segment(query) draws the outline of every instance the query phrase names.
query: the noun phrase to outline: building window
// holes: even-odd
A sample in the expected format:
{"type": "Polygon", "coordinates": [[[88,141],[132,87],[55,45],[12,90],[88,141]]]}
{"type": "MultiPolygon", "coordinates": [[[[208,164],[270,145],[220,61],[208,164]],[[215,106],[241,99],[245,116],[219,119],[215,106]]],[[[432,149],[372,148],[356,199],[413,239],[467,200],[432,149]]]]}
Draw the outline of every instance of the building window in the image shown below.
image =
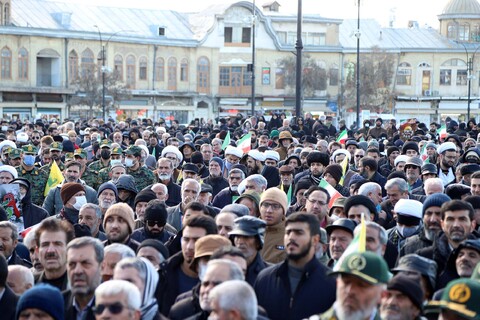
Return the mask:
{"type": "Polygon", "coordinates": [[[11,51],[8,47],[4,47],[1,52],[1,78],[4,79],[11,79],[12,77],[11,67],[12,65],[12,56],[11,51]]]}
{"type": "Polygon", "coordinates": [[[281,68],[277,67],[275,73],[275,89],[285,89],[285,72],[284,68],[281,68]]]}
{"type": "Polygon", "coordinates": [[[89,49],[87,48],[82,52],[81,61],[81,76],[84,78],[89,77],[89,76],[94,74],[94,56],[93,52],[89,49]]]}
{"type": "Polygon", "coordinates": [[[401,85],[410,86],[411,84],[411,78],[412,72],[411,65],[408,63],[404,62],[399,64],[397,71],[397,75],[396,79],[397,85],[401,85]]]}
{"type": "Polygon", "coordinates": [[[181,63],[181,67],[180,80],[181,81],[183,82],[188,81],[188,63],[187,59],[182,59],[181,63]]]}
{"type": "Polygon", "coordinates": [[[466,24],[459,25],[458,30],[458,41],[469,41],[470,39],[470,27],[468,23],[464,23],[466,24]]]}
{"type": "Polygon", "coordinates": [[[210,83],[209,85],[210,69],[209,61],[206,57],[202,57],[198,59],[197,70],[197,91],[200,93],[209,93],[209,89],[210,83]]]}
{"type": "Polygon", "coordinates": [[[121,55],[117,54],[114,59],[114,74],[116,78],[120,81],[123,81],[123,58],[121,55]]]}
{"type": "Polygon", "coordinates": [[[224,42],[228,47],[228,45],[233,46],[249,46],[251,42],[251,28],[249,27],[225,27],[224,30],[224,42]]]}
{"type": "Polygon", "coordinates": [[[156,58],[155,69],[155,80],[163,82],[164,80],[164,59],[159,57],[160,58],[156,58]]]}
{"type": "Polygon", "coordinates": [[[26,49],[22,47],[19,51],[18,56],[18,76],[19,80],[27,80],[28,78],[28,53],[26,49]]]}
{"type": "Polygon", "coordinates": [[[450,39],[454,39],[454,41],[457,37],[457,29],[455,23],[449,23],[447,27],[447,37],[450,39]]]}
{"type": "Polygon", "coordinates": [[[247,27],[249,28],[242,28],[242,43],[250,43],[251,41],[251,28],[247,27]]]}
{"type": "Polygon", "coordinates": [[[142,80],[147,80],[147,58],[145,57],[140,57],[139,62],[139,79],[142,80]]]}
{"type": "Polygon", "coordinates": [[[339,75],[339,71],[338,66],[334,65],[329,70],[329,85],[332,86],[337,86],[338,84],[339,75]]]}
{"type": "Polygon", "coordinates": [[[440,72],[440,85],[451,85],[451,76],[452,70],[450,69],[441,69],[440,72]]]}
{"type": "Polygon", "coordinates": [[[457,70],[456,83],[457,86],[466,86],[468,81],[468,73],[466,69],[462,70],[457,70]]]}
{"type": "Polygon", "coordinates": [[[227,43],[232,43],[233,41],[233,28],[231,27],[225,27],[224,30],[224,42],[227,43]]]}
{"type": "Polygon", "coordinates": [[[231,67],[220,67],[219,92],[220,94],[235,95],[246,95],[251,93],[251,72],[247,71],[247,67],[235,66],[231,67]]]}
{"type": "Polygon", "coordinates": [[[471,38],[471,41],[478,42],[480,42],[480,28],[478,24],[475,24],[470,34],[471,38]]]}
{"type": "Polygon", "coordinates": [[[77,80],[78,76],[78,55],[75,50],[72,50],[69,54],[69,77],[70,83],[74,83],[77,80]]]}
{"type": "Polygon", "coordinates": [[[4,25],[9,25],[10,23],[10,5],[9,3],[5,3],[4,6],[4,10],[3,19],[4,25]]]}
{"type": "Polygon", "coordinates": [[[171,57],[168,61],[168,90],[176,90],[177,78],[177,73],[176,75],[177,69],[177,61],[175,58],[171,57]]]}
{"type": "Polygon", "coordinates": [[[136,60],[134,56],[133,55],[129,55],[126,59],[126,84],[128,88],[135,88],[135,84],[136,76],[135,72],[136,66],[136,60]]]}

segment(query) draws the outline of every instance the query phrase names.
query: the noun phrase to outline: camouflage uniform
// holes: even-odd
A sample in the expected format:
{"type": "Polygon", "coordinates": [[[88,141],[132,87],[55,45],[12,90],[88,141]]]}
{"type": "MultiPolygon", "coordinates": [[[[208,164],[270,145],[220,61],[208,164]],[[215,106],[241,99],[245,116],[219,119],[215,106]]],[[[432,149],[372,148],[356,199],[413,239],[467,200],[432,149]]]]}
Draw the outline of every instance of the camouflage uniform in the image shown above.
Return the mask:
{"type": "MultiPolygon", "coordinates": [[[[133,170],[127,167],[127,174],[131,175],[134,178],[136,186],[139,191],[148,186],[155,183],[155,177],[153,174],[153,172],[144,166],[140,166],[137,170],[133,170]]],[[[127,156],[130,154],[136,157],[141,157],[141,148],[137,146],[130,146],[126,151],[127,156]]]]}
{"type": "Polygon", "coordinates": [[[110,172],[110,167],[109,167],[101,169],[98,173],[98,176],[97,181],[98,185],[100,185],[110,180],[109,174],[110,172]]]}
{"type": "MultiPolygon", "coordinates": [[[[27,170],[22,162],[22,164],[16,167],[17,172],[19,178],[23,178],[29,181],[31,186],[30,188],[31,196],[31,202],[38,206],[42,206],[44,199],[44,192],[48,178],[48,175],[45,174],[45,172],[34,166],[32,170],[27,170]]],[[[26,145],[22,147],[23,153],[35,156],[37,153],[37,148],[32,145],[26,145]]]]}
{"type": "MultiPolygon", "coordinates": [[[[102,159],[100,159],[93,162],[88,166],[91,170],[99,172],[100,170],[104,168],[108,168],[110,165],[110,159],[106,165],[103,164],[102,159]]],[[[101,141],[100,145],[100,149],[106,148],[111,149],[110,141],[106,139],[105,139],[101,141]]]]}
{"type": "Polygon", "coordinates": [[[91,187],[96,190],[98,189],[99,185],[99,175],[98,171],[91,170],[90,168],[86,168],[81,177],[81,181],[82,179],[85,183],[87,185],[91,187]]]}

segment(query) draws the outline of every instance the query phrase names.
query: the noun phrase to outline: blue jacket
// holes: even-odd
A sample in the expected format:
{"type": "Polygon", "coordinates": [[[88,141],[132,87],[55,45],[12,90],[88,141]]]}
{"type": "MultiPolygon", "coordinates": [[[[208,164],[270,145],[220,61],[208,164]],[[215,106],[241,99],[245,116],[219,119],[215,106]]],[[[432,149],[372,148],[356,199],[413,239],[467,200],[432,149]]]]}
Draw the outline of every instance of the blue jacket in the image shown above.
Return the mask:
{"type": "Polygon", "coordinates": [[[254,287],[258,300],[258,304],[264,308],[267,312],[268,317],[273,320],[292,320],[308,318],[312,315],[325,312],[332,306],[336,298],[336,288],[335,279],[327,275],[329,269],[313,257],[312,260],[305,265],[304,272],[295,292],[291,293],[288,271],[288,260],[276,265],[267,268],[261,271],[256,280],[254,287]]]}

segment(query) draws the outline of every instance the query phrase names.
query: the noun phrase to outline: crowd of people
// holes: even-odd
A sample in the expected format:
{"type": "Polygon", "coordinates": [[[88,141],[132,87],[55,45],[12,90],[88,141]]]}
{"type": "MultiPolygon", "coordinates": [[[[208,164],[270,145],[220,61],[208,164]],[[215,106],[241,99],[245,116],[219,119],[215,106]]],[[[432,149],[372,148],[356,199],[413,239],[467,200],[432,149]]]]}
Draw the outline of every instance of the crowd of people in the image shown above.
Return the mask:
{"type": "Polygon", "coordinates": [[[238,116],[207,121],[197,120],[186,126],[174,121],[144,119],[120,121],[92,119],[79,121],[39,119],[33,122],[1,120],[0,158],[0,305],[1,319],[143,319],[273,319],[407,320],[412,319],[480,319],[480,150],[477,146],[478,127],[473,119],[466,124],[447,118],[441,123],[424,124],[412,119],[398,125],[394,120],[364,120],[361,128],[347,127],[343,120],[334,126],[332,116],[314,118],[307,112],[304,117],[287,118],[284,114],[273,114],[268,122],[264,116],[238,116]]]}

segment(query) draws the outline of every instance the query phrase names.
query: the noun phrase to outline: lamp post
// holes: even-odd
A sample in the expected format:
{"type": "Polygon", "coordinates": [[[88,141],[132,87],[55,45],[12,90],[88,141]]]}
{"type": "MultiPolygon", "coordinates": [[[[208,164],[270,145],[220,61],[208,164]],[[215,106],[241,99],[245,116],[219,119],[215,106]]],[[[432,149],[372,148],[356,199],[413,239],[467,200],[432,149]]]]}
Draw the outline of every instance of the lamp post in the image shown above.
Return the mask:
{"type": "Polygon", "coordinates": [[[475,55],[480,48],[480,46],[476,48],[472,55],[470,57],[468,50],[466,46],[463,42],[456,42],[462,45],[465,51],[467,58],[467,75],[468,87],[468,91],[467,96],[468,94],[467,103],[467,118],[466,120],[467,124],[470,119],[470,115],[471,107],[470,109],[471,101],[471,81],[474,77],[474,75],[472,75],[474,59],[475,55]]]}
{"type": "Polygon", "coordinates": [[[253,117],[255,114],[255,60],[256,54],[255,50],[256,20],[256,11],[255,0],[253,0],[252,5],[252,15],[253,13],[252,20],[252,52],[251,79],[252,83],[251,92],[251,113],[253,117]]]}
{"type": "Polygon", "coordinates": [[[360,38],[361,34],[360,29],[360,4],[361,0],[358,0],[357,17],[357,29],[355,33],[355,37],[357,38],[357,46],[356,51],[357,55],[356,64],[356,120],[357,128],[361,128],[360,123],[360,38]]]}
{"type": "Polygon", "coordinates": [[[295,45],[296,51],[296,88],[295,92],[296,96],[295,107],[295,113],[296,117],[301,116],[302,112],[302,51],[303,47],[302,36],[302,0],[298,0],[297,25],[297,34],[296,47],[295,45]]]}

